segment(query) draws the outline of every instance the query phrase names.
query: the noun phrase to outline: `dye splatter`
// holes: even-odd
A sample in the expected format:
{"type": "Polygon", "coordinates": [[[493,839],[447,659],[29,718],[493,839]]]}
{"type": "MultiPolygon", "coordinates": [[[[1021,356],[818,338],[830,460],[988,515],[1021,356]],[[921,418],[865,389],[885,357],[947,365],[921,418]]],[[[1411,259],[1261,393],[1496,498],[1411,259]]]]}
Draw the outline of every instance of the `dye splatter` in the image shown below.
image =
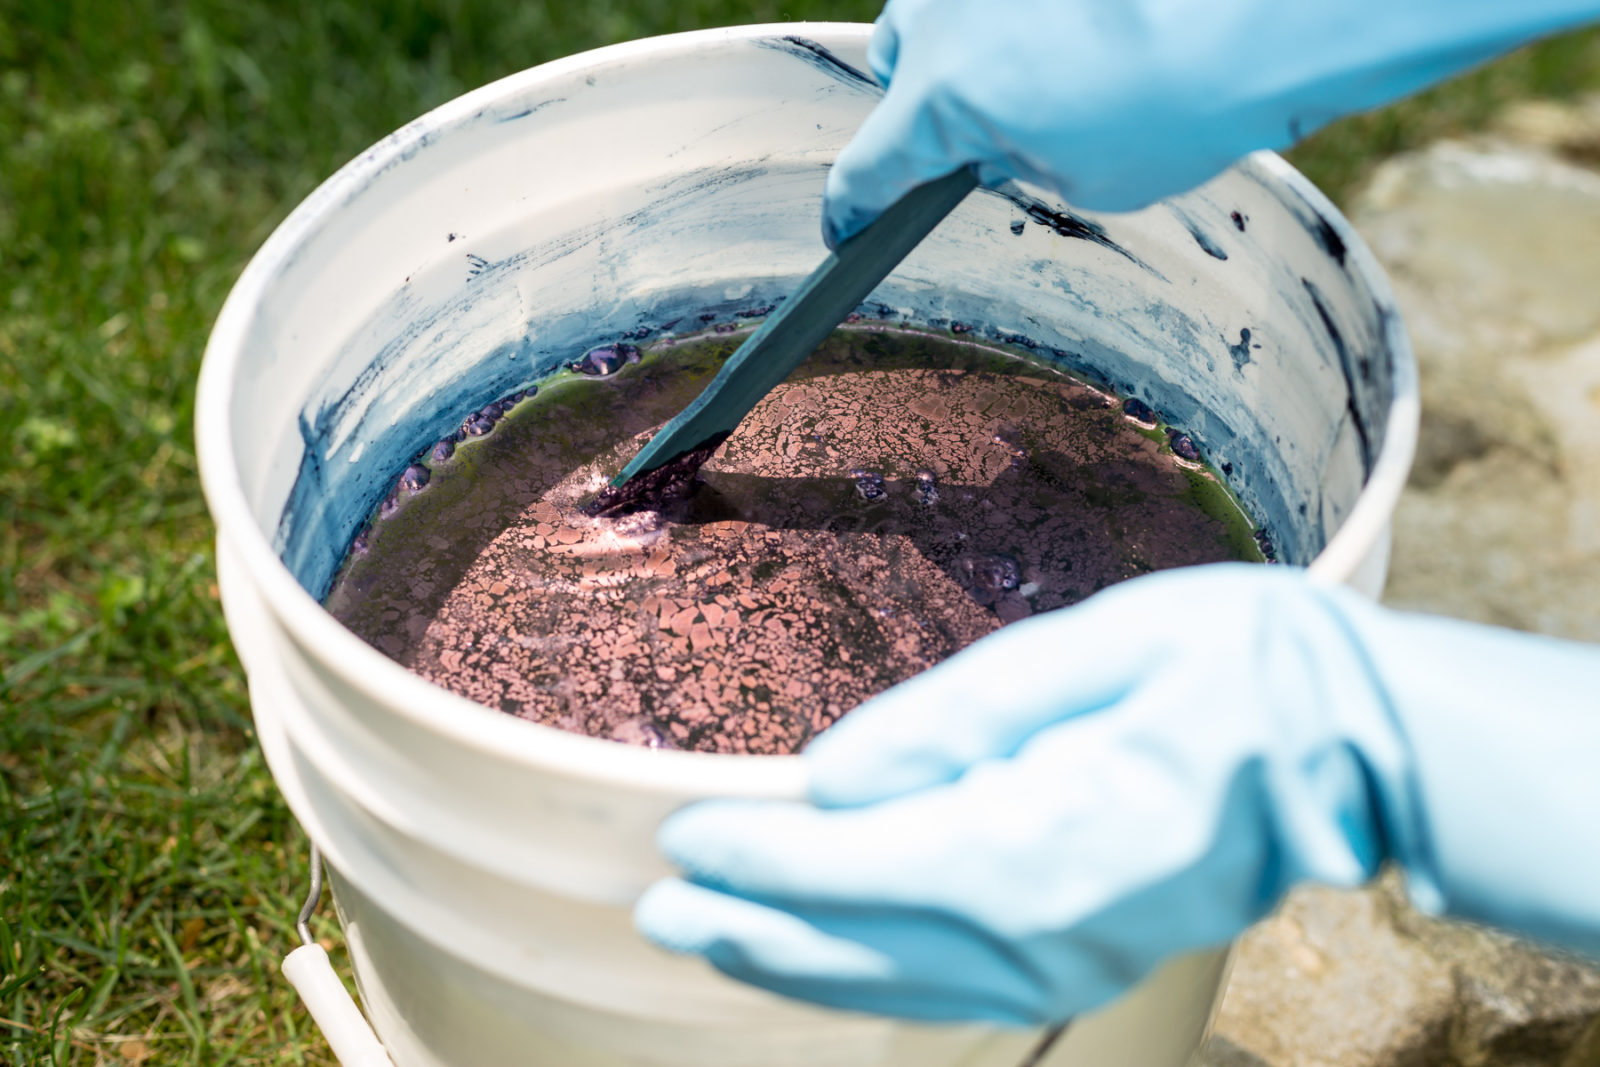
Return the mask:
{"type": "Polygon", "coordinates": [[[1251,350],[1253,346],[1252,339],[1252,331],[1248,328],[1241,328],[1239,341],[1228,345],[1228,350],[1236,371],[1242,372],[1244,367],[1252,361],[1251,350]]]}
{"type": "Polygon", "coordinates": [[[882,93],[882,89],[871,75],[846,62],[825,47],[814,41],[794,34],[776,38],[757,39],[758,46],[785,51],[806,61],[823,73],[840,81],[853,88],[877,95],[882,93]]]}
{"type": "Polygon", "coordinates": [[[755,753],[792,753],[857,703],[939,661],[1004,624],[1076,602],[1105,586],[1159,568],[1259,556],[1248,518],[1220,519],[1214,502],[1226,494],[1209,472],[1182,467],[1174,453],[1130,424],[1116,399],[1016,357],[967,342],[870,329],[843,330],[767,398],[676,493],[597,515],[583,508],[661,424],[695,395],[738,341],[719,337],[660,349],[610,371],[603,389],[580,375],[562,379],[433,466],[426,492],[402,495],[398,510],[363,533],[366,552],[352,552],[327,603],[332,612],[372,645],[431,681],[480,703],[548,725],[645,747],[755,753]]]}
{"type": "Polygon", "coordinates": [[[1226,261],[1229,255],[1219,243],[1193,215],[1174,204],[1168,204],[1169,209],[1203,251],[1217,260],[1226,261]]]}

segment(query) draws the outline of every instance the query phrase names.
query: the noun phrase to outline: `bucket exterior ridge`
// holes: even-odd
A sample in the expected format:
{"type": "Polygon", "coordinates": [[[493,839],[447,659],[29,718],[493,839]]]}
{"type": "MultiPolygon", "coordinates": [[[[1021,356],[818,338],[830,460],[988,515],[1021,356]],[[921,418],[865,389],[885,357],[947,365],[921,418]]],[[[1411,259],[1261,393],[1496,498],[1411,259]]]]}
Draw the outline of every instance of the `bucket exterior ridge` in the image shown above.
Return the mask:
{"type": "MultiPolygon", "coordinates": [[[[217,322],[202,374],[197,430],[203,481],[218,528],[223,605],[248,673],[264,751],[292,809],[326,854],[365,1005],[397,1067],[539,1062],[609,1065],[1015,1065],[1035,1035],[980,1027],[924,1028],[813,1009],[730,983],[698,961],[667,957],[632,933],[629,904],[665,868],[652,843],[661,816],[702,796],[803,797],[801,760],[637,750],[515,720],[430,686],[341,628],[318,604],[352,535],[408,462],[475,407],[540,380],[596,344],[714,321],[778,302],[818,261],[823,170],[877,97],[862,74],[869,26],[789,24],[675,35],[568,58],[482,88],[414,122],[342,169],[290,216],[246,269],[217,322]]],[[[1006,343],[1149,404],[1220,467],[1287,560],[1376,594],[1386,565],[1388,520],[1410,461],[1416,426],[1416,376],[1386,282],[1363,245],[1322,196],[1274,156],[1260,155],[1170,204],[1123,216],[1087,216],[1021,187],[975,194],[868,299],[862,314],[1006,343]]],[[[1203,1033],[1221,977],[1222,956],[1178,962],[1128,998],[1074,1024],[1045,1064],[1182,1064],[1203,1033]]]]}

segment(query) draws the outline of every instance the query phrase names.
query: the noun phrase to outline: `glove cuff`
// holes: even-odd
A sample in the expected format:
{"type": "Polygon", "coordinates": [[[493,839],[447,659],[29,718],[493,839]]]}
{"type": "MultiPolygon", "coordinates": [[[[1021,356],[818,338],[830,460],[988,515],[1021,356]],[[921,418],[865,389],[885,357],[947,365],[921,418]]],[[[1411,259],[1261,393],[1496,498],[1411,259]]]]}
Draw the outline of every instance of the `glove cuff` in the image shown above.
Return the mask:
{"type": "Polygon", "coordinates": [[[1357,626],[1404,750],[1406,772],[1381,786],[1386,831],[1395,837],[1390,853],[1406,868],[1410,895],[1422,910],[1479,920],[1600,953],[1600,741],[1600,649],[1445,619],[1390,613],[1357,601],[1341,603],[1339,610],[1357,626]]]}

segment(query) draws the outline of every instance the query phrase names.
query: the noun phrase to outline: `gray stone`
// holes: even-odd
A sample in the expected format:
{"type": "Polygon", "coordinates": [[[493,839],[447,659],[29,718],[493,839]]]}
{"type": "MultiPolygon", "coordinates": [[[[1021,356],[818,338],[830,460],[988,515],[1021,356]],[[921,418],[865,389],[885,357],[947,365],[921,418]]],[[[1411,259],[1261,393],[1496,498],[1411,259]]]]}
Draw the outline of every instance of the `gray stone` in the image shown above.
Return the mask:
{"type": "Polygon", "coordinates": [[[1295,891],[1273,917],[1253,927],[1240,942],[1214,1032],[1196,1063],[1203,1067],[1600,1067],[1600,970],[1577,958],[1481,927],[1422,916],[1408,904],[1393,873],[1371,887],[1350,892],[1308,886],[1295,891]]]}
{"type": "Polygon", "coordinates": [[[1575,1050],[1593,1021],[1600,1020],[1600,970],[1574,957],[1485,928],[1430,918],[1413,911],[1397,894],[1391,900],[1396,928],[1452,972],[1456,989],[1448,1043],[1453,1062],[1463,1067],[1554,1067],[1575,1050]]]}
{"type": "Polygon", "coordinates": [[[1456,991],[1449,967],[1394,927],[1386,899],[1377,891],[1342,892],[1319,887],[1297,889],[1273,917],[1253,927],[1240,942],[1205,1063],[1210,1067],[1419,1067],[1440,1062],[1446,1050],[1456,991]]]}

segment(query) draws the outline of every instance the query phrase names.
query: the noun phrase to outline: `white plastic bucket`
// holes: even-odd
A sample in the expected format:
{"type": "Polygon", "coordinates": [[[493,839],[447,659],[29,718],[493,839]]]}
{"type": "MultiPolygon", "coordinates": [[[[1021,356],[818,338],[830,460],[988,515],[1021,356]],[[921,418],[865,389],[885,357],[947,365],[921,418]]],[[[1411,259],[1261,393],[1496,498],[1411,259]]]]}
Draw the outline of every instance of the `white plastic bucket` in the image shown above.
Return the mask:
{"type": "MultiPolygon", "coordinates": [[[[661,817],[685,803],[712,796],[803,797],[802,760],[633,749],[530,724],[468,702],[414,676],[342,628],[318,603],[350,538],[409,458],[476,406],[544,376],[585,348],[637,327],[772,304],[820,261],[818,222],[823,171],[878,95],[861,70],[870,27],[824,23],[706,31],[619,45],[531,69],[451,102],[386,139],[328,180],[277,229],[238,282],[214,329],[200,382],[198,432],[202,477],[215,520],[224,611],[248,673],[261,743],[290,807],[325,853],[367,1011],[397,1067],[550,1063],[566,1067],[1015,1066],[1039,1035],[977,1027],[924,1027],[812,1008],[749,989],[643,943],[628,912],[641,888],[667,872],[652,843],[661,817]]],[[[1388,523],[1415,445],[1417,394],[1411,357],[1384,278],[1360,241],[1322,196],[1275,156],[1259,155],[1179,201],[1127,216],[1086,217],[1022,189],[974,194],[872,297],[870,313],[924,324],[955,320],[1149,402],[1219,464],[1286,559],[1375,595],[1387,565],[1388,523]]],[[[1044,1064],[1178,1067],[1202,1038],[1225,966],[1220,952],[1174,962],[1120,1002],[1075,1022],[1044,1064]]]]}

